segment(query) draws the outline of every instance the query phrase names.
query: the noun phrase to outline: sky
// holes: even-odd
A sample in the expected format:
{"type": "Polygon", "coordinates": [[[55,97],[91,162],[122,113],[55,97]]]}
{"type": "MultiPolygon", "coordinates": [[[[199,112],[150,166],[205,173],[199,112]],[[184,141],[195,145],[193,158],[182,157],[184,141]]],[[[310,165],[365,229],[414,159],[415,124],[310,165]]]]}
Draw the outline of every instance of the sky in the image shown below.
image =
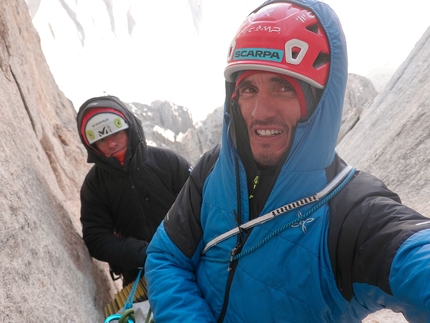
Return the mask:
{"type": "MultiPolygon", "coordinates": [[[[140,0],[113,0],[113,6],[124,15],[115,16],[115,34],[107,32],[109,24],[107,15],[96,15],[106,9],[101,0],[65,1],[78,13],[77,17],[84,28],[85,34],[76,34],[76,29],[64,17],[64,11],[59,2],[42,1],[33,22],[41,37],[41,44],[51,70],[60,88],[73,103],[76,109],[87,99],[94,96],[112,94],[127,102],[135,101],[148,104],[155,100],[168,100],[189,109],[195,122],[204,119],[207,114],[224,103],[224,83],[223,72],[226,61],[228,47],[237,29],[248,14],[264,1],[260,0],[202,0],[202,19],[198,32],[193,23],[187,0],[144,1],[140,0]],[[128,27],[125,13],[132,6],[135,22],[132,37],[128,34],[128,27]]],[[[430,0],[361,0],[357,1],[335,0],[324,0],[338,15],[346,35],[349,59],[349,72],[368,77],[376,69],[394,70],[403,62],[429,26],[430,0]]]]}

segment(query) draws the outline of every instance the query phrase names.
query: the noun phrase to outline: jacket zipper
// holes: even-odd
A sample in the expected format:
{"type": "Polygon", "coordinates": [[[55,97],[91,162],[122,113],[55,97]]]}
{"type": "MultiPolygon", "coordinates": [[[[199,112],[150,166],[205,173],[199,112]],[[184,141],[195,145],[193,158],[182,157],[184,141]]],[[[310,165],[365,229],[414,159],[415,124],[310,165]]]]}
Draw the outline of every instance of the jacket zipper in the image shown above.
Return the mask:
{"type": "Polygon", "coordinates": [[[238,260],[234,260],[234,256],[241,252],[245,240],[244,237],[245,232],[240,228],[241,222],[241,213],[240,192],[241,192],[240,188],[239,169],[237,156],[235,159],[236,177],[237,194],[238,208],[238,212],[234,211],[233,212],[235,216],[237,224],[239,228],[239,232],[237,236],[237,243],[235,247],[231,250],[230,255],[230,263],[228,269],[229,273],[225,291],[223,306],[219,317],[218,322],[219,323],[223,322],[226,312],[228,304],[231,285],[233,280],[234,274],[238,264],[238,260]]]}

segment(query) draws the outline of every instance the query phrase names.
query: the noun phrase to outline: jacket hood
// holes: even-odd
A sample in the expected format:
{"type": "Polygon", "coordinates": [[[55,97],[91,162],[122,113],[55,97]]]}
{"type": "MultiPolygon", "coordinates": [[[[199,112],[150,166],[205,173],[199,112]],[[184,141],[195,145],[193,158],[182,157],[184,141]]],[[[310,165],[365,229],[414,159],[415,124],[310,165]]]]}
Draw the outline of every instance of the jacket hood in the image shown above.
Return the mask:
{"type": "Polygon", "coordinates": [[[120,99],[114,96],[103,96],[92,98],[83,103],[79,109],[77,116],[77,128],[81,141],[88,153],[87,163],[94,163],[102,167],[108,167],[122,168],[115,157],[106,157],[96,150],[93,146],[88,144],[84,138],[81,129],[84,115],[91,109],[100,108],[109,108],[118,111],[124,116],[129,128],[128,129],[128,138],[129,138],[125,161],[125,166],[126,168],[130,160],[136,153],[137,149],[143,149],[145,152],[147,147],[143,129],[140,121],[127,107],[120,99]]]}
{"type": "MultiPolygon", "coordinates": [[[[318,104],[312,114],[306,119],[298,123],[291,146],[283,166],[290,171],[311,171],[324,169],[330,165],[334,157],[336,144],[341,121],[343,103],[347,77],[347,58],[346,41],[338,18],[334,11],[326,4],[316,0],[302,0],[280,1],[271,0],[262,4],[259,8],[274,2],[287,2],[296,4],[312,11],[319,20],[326,34],[330,49],[330,65],[328,79],[318,104]]],[[[238,130],[238,122],[232,122],[238,113],[232,109],[238,108],[231,100],[231,94],[233,93],[235,84],[230,82],[226,82],[225,116],[223,127],[223,146],[229,146],[235,150],[240,136],[244,136],[243,131],[238,130]]],[[[249,147],[249,140],[244,141],[249,147]]]]}

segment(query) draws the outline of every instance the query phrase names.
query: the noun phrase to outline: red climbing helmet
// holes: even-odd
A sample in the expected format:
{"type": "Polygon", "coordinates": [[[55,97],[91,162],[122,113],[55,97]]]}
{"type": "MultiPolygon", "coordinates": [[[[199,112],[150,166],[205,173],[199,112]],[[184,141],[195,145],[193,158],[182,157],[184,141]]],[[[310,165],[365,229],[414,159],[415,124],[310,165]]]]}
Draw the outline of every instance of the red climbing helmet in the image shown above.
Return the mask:
{"type": "Polygon", "coordinates": [[[265,6],[248,16],[239,29],[229,48],[227,63],[224,73],[225,79],[229,82],[235,82],[235,72],[247,70],[257,70],[268,71],[288,75],[304,81],[317,88],[321,89],[325,87],[329,69],[329,58],[330,52],[327,38],[319,21],[311,11],[291,3],[277,2],[265,6]]]}

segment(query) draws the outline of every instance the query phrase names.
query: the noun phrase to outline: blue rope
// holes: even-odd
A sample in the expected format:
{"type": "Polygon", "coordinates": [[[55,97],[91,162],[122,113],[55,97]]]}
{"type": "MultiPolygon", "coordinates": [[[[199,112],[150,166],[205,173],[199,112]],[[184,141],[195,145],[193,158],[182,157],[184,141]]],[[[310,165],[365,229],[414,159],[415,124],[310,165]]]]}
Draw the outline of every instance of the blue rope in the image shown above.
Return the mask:
{"type": "Polygon", "coordinates": [[[137,277],[129,294],[127,298],[123,309],[122,314],[113,314],[106,318],[105,322],[103,323],[108,323],[114,320],[118,320],[120,323],[122,320],[124,323],[126,318],[128,323],[135,323],[134,318],[134,311],[132,310],[125,313],[127,310],[132,309],[133,305],[133,302],[138,284],[140,279],[140,277],[143,271],[143,268],[141,268],[138,273],[137,277]],[[126,315],[125,317],[123,316],[126,315]],[[130,317],[131,314],[131,319],[130,317]]]}
{"type": "Polygon", "coordinates": [[[355,173],[355,169],[354,167],[342,183],[328,195],[324,199],[309,210],[304,214],[300,216],[296,219],[282,226],[278,229],[270,234],[256,245],[249,249],[240,253],[233,257],[233,261],[238,259],[254,251],[259,248],[271,239],[287,229],[293,225],[299,223],[303,220],[307,218],[323,205],[325,204],[343,188],[349,181],[355,173]]]}
{"type": "Polygon", "coordinates": [[[129,294],[125,303],[124,307],[124,311],[128,309],[132,308],[135,295],[136,291],[140,279],[141,273],[142,275],[143,268],[141,268],[138,273],[137,277],[129,294]]]}
{"type": "Polygon", "coordinates": [[[312,214],[318,209],[325,204],[332,198],[348,183],[355,173],[357,169],[353,168],[348,175],[336,189],[335,189],[321,201],[305,213],[294,220],[287,223],[282,226],[267,236],[256,245],[236,255],[232,259],[223,260],[211,259],[211,261],[216,262],[227,263],[238,259],[245,256],[259,248],[271,239],[287,229],[293,225],[297,224],[307,218],[312,214]]]}

